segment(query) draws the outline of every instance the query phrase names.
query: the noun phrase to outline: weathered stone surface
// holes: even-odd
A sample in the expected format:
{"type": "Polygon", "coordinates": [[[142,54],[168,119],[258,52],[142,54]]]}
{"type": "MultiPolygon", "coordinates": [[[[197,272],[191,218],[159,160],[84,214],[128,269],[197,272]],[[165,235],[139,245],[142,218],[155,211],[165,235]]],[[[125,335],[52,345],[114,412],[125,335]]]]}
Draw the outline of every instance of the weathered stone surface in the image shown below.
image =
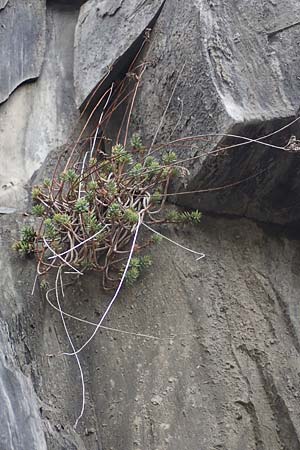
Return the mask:
{"type": "Polygon", "coordinates": [[[32,382],[23,375],[16,364],[16,357],[11,346],[8,329],[4,321],[0,319],[0,346],[1,350],[0,357],[0,401],[1,405],[0,412],[0,448],[7,450],[22,450],[26,449],[39,450],[46,450],[47,448],[35,393],[33,389],[32,382]]]}
{"type": "Polygon", "coordinates": [[[30,2],[21,0],[10,0],[7,5],[7,1],[0,1],[0,39],[1,43],[0,54],[0,103],[6,100],[15,88],[27,80],[35,79],[39,76],[44,58],[45,44],[46,18],[46,13],[45,0],[35,0],[30,2]]]}
{"type": "MultiPolygon", "coordinates": [[[[74,72],[77,105],[80,106],[112,66],[117,64],[120,59],[129,50],[155,17],[165,0],[142,1],[140,0],[90,0],[82,6],[76,30],[75,41],[75,49],[74,72]]],[[[131,62],[128,54],[125,63],[125,67],[131,62]]]]}
{"type": "MultiPolygon", "coordinates": [[[[59,314],[41,300],[37,290],[34,298],[30,294],[34,276],[34,265],[29,262],[19,261],[11,253],[8,242],[15,227],[12,215],[1,218],[6,250],[0,253],[13,276],[4,278],[6,296],[2,297],[1,306],[9,322],[12,336],[22,336],[17,347],[19,360],[32,376],[43,407],[42,413],[50,449],[108,449],[121,450],[135,448],[146,450],[156,449],[173,450],[208,448],[240,449],[253,450],[258,442],[265,450],[298,450],[300,445],[299,392],[299,364],[300,338],[299,316],[300,254],[299,235],[286,234],[279,228],[261,227],[246,219],[205,218],[200,228],[181,231],[163,230],[169,237],[189,247],[206,253],[207,257],[197,263],[194,256],[166,242],[153,250],[153,267],[136,286],[125,290],[114,306],[108,320],[104,325],[128,332],[157,336],[153,339],[103,329],[85,350],[79,354],[86,382],[86,412],[77,430],[82,440],[70,430],[81,408],[80,378],[73,358],[44,356],[69,350],[59,314]],[[15,321],[14,297],[23,309],[15,321]],[[63,439],[69,442],[63,446],[63,439]]],[[[62,303],[65,311],[96,324],[110,297],[102,293],[98,276],[90,276],[65,289],[66,295],[62,303]]],[[[78,349],[92,331],[93,326],[67,319],[67,325],[78,349]]]]}
{"type": "MultiPolygon", "coordinates": [[[[183,69],[157,142],[167,142],[172,138],[211,133],[228,133],[257,138],[272,132],[291,121],[299,107],[299,92],[300,46],[295,43],[300,43],[300,3],[296,0],[286,2],[253,0],[241,3],[231,0],[189,1],[167,1],[154,28],[151,47],[147,57],[151,64],[145,75],[136,112],[133,128],[152,141],[179,75],[183,69]]],[[[233,183],[266,170],[263,174],[234,188],[201,195],[195,195],[177,199],[188,205],[215,212],[244,215],[262,220],[283,223],[300,218],[300,208],[290,209],[297,202],[300,192],[298,155],[256,144],[237,147],[219,155],[205,156],[206,152],[216,149],[217,145],[237,144],[239,140],[215,136],[204,143],[199,142],[191,146],[178,146],[178,154],[182,159],[203,154],[200,158],[186,164],[190,171],[190,180],[186,189],[191,190],[212,188],[233,183]]],[[[274,136],[266,141],[279,146],[286,145],[292,133],[299,136],[299,126],[274,136]]]]}
{"type": "MultiPolygon", "coordinates": [[[[46,356],[45,347],[48,334],[55,340],[56,333],[55,329],[45,315],[44,307],[37,288],[33,297],[32,292],[35,277],[34,260],[29,258],[21,259],[12,250],[12,243],[19,238],[20,229],[24,224],[24,217],[20,215],[0,216],[0,270],[1,274],[0,285],[1,296],[0,345],[1,350],[0,359],[0,398],[1,402],[0,415],[0,448],[4,450],[22,450],[26,449],[39,450],[86,450],[82,441],[72,428],[74,423],[74,413],[71,408],[66,407],[67,415],[59,408],[61,401],[56,399],[64,397],[62,389],[66,388],[66,392],[72,391],[72,396],[77,389],[77,379],[70,384],[74,370],[73,361],[65,361],[65,367],[68,372],[65,385],[58,385],[49,396],[45,395],[48,381],[52,379],[55,362],[46,356]],[[40,370],[40,364],[50,369],[49,374],[44,376],[40,370]]],[[[57,335],[58,341],[62,339],[57,335]]],[[[58,358],[57,363],[62,361],[58,358]]]]}
{"type": "MultiPolygon", "coordinates": [[[[49,1],[47,13],[47,46],[45,54],[45,60],[40,78],[34,83],[22,85],[18,90],[13,93],[7,102],[0,106],[0,154],[2,162],[0,168],[0,206],[24,207],[28,194],[25,187],[34,173],[40,166],[49,152],[59,146],[66,143],[75,125],[78,115],[74,99],[73,78],[73,52],[74,32],[78,14],[78,10],[72,6],[62,8],[62,5],[49,1]]],[[[0,63],[0,69],[3,63],[3,59],[0,63]]],[[[38,8],[34,13],[39,14],[38,8]]]]}
{"type": "Polygon", "coordinates": [[[7,6],[8,0],[0,0],[0,9],[1,9],[5,8],[6,4],[7,6]]]}
{"type": "MultiPolygon", "coordinates": [[[[76,360],[60,354],[69,349],[60,317],[45,301],[45,292],[37,287],[31,296],[35,275],[35,261],[17,257],[10,248],[25,217],[5,214],[0,216],[0,350],[0,448],[67,450],[135,449],[139,450],[228,449],[300,450],[299,379],[300,328],[299,322],[300,250],[298,229],[268,225],[260,226],[249,220],[205,217],[200,228],[162,229],[168,236],[189,247],[206,253],[206,258],[196,263],[194,256],[166,242],[153,249],[153,266],[135,286],[122,292],[105,324],[120,331],[103,329],[80,355],[86,386],[86,409],[76,433],[72,428],[81,408],[81,387],[76,360]],[[31,415],[25,424],[29,406],[31,415]]],[[[294,45],[299,36],[297,24],[273,35],[270,28],[298,20],[298,4],[290,0],[284,4],[275,0],[246,2],[193,0],[189,2],[167,0],[156,27],[147,58],[151,64],[145,75],[132,127],[151,142],[180,71],[184,68],[158,140],[198,133],[231,131],[255,137],[272,131],[287,122],[297,108],[298,46],[294,45]],[[292,65],[289,49],[293,46],[295,61],[292,65]]],[[[26,206],[24,184],[47,156],[53,164],[53,149],[64,144],[77,117],[73,88],[73,37],[77,14],[71,2],[48,0],[48,45],[42,75],[34,85],[23,85],[0,107],[1,207],[26,206]]],[[[211,187],[238,180],[268,167],[256,180],[232,190],[185,198],[187,204],[220,213],[244,214],[264,220],[286,223],[297,219],[299,164],[297,153],[264,148],[260,151],[252,144],[218,157],[205,157],[189,165],[191,174],[188,188],[211,187]]],[[[99,277],[91,274],[64,289],[63,310],[95,324],[111,297],[101,291],[99,277]]],[[[93,325],[67,318],[67,324],[77,349],[91,335],[93,325]]],[[[99,18],[111,24],[121,13],[124,4],[101,2],[108,16],[99,18]]],[[[215,148],[221,138],[217,137],[203,146],[177,150],[181,156],[215,148]]],[[[289,131],[270,142],[285,144],[291,135],[289,131]]],[[[99,81],[102,75],[99,71],[93,82],[99,81]]],[[[92,53],[97,51],[91,41],[92,53]]]]}

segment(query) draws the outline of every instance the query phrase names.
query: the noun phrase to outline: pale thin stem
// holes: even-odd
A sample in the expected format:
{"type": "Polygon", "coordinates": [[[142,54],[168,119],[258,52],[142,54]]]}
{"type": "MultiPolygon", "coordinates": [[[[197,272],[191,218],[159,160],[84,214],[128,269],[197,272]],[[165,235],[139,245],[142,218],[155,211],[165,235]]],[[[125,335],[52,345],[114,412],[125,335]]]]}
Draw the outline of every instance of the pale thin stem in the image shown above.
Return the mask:
{"type": "Polygon", "coordinates": [[[61,307],[60,301],[59,299],[58,284],[58,280],[60,277],[62,288],[62,293],[63,291],[63,285],[61,275],[61,267],[59,267],[57,273],[55,282],[55,286],[56,298],[61,317],[61,318],[64,328],[66,334],[69,342],[74,353],[73,353],[76,359],[80,373],[82,389],[82,404],[81,411],[75,422],[74,426],[75,430],[77,426],[79,421],[83,415],[85,408],[85,384],[83,374],[83,372],[79,358],[77,354],[72,340],[67,327],[61,307]]]}
{"type": "Polygon", "coordinates": [[[43,236],[43,241],[44,243],[47,247],[52,253],[54,256],[50,258],[56,258],[58,257],[63,263],[67,265],[75,272],[80,275],[83,275],[83,273],[79,271],[75,268],[67,261],[55,252],[48,243],[46,239],[43,236]]]}
{"type": "Polygon", "coordinates": [[[90,151],[86,152],[84,157],[81,170],[79,186],[78,193],[78,201],[81,197],[81,192],[82,178],[85,166],[86,159],[89,152],[90,151]]]}
{"type": "Polygon", "coordinates": [[[53,259],[56,257],[62,258],[60,257],[63,256],[83,245],[87,242],[93,239],[98,235],[104,231],[108,226],[109,225],[105,225],[101,230],[96,233],[85,240],[79,243],[67,250],[62,253],[58,254],[55,254],[55,256],[52,256],[47,259],[53,259]]]}
{"type": "MultiPolygon", "coordinates": [[[[83,350],[89,343],[94,337],[111,309],[114,303],[118,296],[121,289],[127,273],[131,260],[134,251],[135,245],[138,235],[139,230],[142,223],[142,219],[140,215],[139,217],[139,221],[137,226],[135,232],[128,259],[125,268],[118,286],[115,293],[113,297],[101,318],[97,325],[97,326],[94,331],[90,337],[81,347],[81,348],[76,351],[76,355],[77,354],[83,350]]],[[[63,353],[70,356],[75,354],[75,352],[73,353],[63,353]]]]}
{"type": "Polygon", "coordinates": [[[33,297],[34,293],[35,290],[38,277],[38,274],[36,274],[34,281],[32,290],[31,294],[33,297]]]}
{"type": "Polygon", "coordinates": [[[178,100],[180,103],[181,108],[180,113],[178,120],[173,129],[169,137],[170,140],[171,138],[174,134],[180,123],[183,115],[183,100],[178,97],[178,100]]]}
{"type": "MultiPolygon", "coordinates": [[[[168,146],[175,144],[175,143],[186,142],[198,139],[210,137],[231,137],[245,140],[247,142],[235,144],[221,149],[221,150],[225,150],[230,148],[234,148],[234,147],[246,145],[253,142],[273,148],[282,150],[286,150],[285,147],[275,145],[267,143],[261,141],[281,132],[282,131],[291,126],[300,120],[300,116],[288,124],[281,128],[273,132],[255,139],[248,138],[244,136],[225,133],[217,133],[201,134],[193,136],[181,138],[162,144],[157,147],[150,152],[152,153],[168,146]]],[[[220,152],[220,149],[208,153],[220,152]]],[[[183,162],[187,160],[182,160],[183,162]]]]}
{"type": "Polygon", "coordinates": [[[149,226],[147,224],[143,223],[144,226],[152,232],[160,236],[164,239],[187,251],[194,254],[198,255],[197,261],[205,257],[206,256],[204,253],[195,251],[195,250],[190,249],[167,237],[159,232],[155,230],[149,226]]]}
{"type": "Polygon", "coordinates": [[[131,116],[137,93],[142,77],[146,69],[146,65],[142,70],[139,76],[139,78],[134,91],[133,98],[131,103],[128,117],[125,134],[124,141],[124,147],[126,147],[128,134],[131,116]]]}
{"type": "MultiPolygon", "coordinates": [[[[131,335],[137,337],[150,339],[155,340],[168,340],[173,338],[177,336],[175,335],[171,335],[167,337],[161,337],[140,333],[136,333],[128,331],[110,327],[108,327],[101,325],[101,329],[109,331],[116,332],[122,334],[131,335]]],[[[47,298],[46,299],[50,306],[54,309],[59,312],[62,312],[64,316],[68,317],[77,321],[83,323],[90,325],[94,327],[97,327],[98,323],[92,322],[78,317],[61,310],[52,303],[49,298],[49,294],[52,290],[56,290],[54,288],[50,290],[49,289],[47,298]]]]}

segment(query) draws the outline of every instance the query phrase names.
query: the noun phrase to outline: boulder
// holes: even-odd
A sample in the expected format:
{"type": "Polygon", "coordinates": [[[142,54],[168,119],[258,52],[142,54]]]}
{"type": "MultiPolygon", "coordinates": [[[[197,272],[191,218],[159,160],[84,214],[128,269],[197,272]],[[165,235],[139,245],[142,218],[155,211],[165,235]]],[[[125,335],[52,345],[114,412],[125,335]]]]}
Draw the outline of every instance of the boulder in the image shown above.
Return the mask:
{"type": "Polygon", "coordinates": [[[267,147],[264,142],[280,147],[286,147],[292,135],[300,136],[298,123],[272,136],[261,143],[247,143],[219,153],[209,154],[219,148],[246,142],[242,139],[223,136],[229,134],[256,139],[275,131],[292,121],[299,108],[300,30],[300,3],[296,0],[285,2],[252,0],[242,4],[232,0],[186,1],[174,0],[165,3],[152,33],[150,49],[146,57],[151,64],[144,76],[144,80],[136,106],[132,128],[143,135],[150,144],[157,133],[156,143],[166,143],[176,138],[202,134],[213,134],[204,141],[199,140],[175,146],[179,159],[196,158],[186,164],[190,175],[186,186],[176,186],[176,190],[191,191],[214,189],[210,192],[177,197],[177,201],[189,206],[220,213],[243,215],[264,221],[287,223],[300,219],[300,211],[297,200],[300,194],[299,155],[296,151],[288,152],[279,148],[267,147]],[[216,189],[232,184],[232,188],[216,189]]]}
{"type": "Polygon", "coordinates": [[[0,3],[0,38],[1,42],[0,57],[0,103],[5,101],[16,88],[18,86],[26,81],[36,79],[40,75],[42,64],[44,59],[45,43],[46,19],[46,9],[45,0],[34,0],[29,2],[21,0],[10,0],[9,2],[2,0],[0,3]]]}
{"type": "Polygon", "coordinates": [[[117,72],[122,70],[130,64],[131,57],[130,50],[158,13],[165,0],[142,1],[138,0],[90,0],[81,7],[75,35],[74,75],[77,105],[80,106],[87,98],[100,81],[113,66],[114,78],[117,72]],[[125,56],[125,60],[121,58],[125,56]]]}

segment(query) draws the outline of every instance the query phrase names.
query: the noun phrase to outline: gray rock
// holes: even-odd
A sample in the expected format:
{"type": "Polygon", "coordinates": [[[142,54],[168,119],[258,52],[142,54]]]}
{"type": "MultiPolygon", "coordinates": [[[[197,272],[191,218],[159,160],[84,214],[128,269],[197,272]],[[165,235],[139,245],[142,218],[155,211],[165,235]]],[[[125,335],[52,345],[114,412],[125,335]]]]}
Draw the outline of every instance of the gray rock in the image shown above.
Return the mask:
{"type": "Polygon", "coordinates": [[[12,249],[13,242],[20,237],[20,229],[24,224],[24,217],[20,214],[0,216],[0,281],[1,303],[0,338],[0,399],[1,403],[0,414],[0,448],[4,450],[45,450],[84,450],[89,447],[101,450],[101,446],[85,446],[80,437],[73,429],[78,404],[73,402],[72,397],[78,393],[76,375],[72,378],[75,367],[72,360],[67,360],[65,368],[69,372],[64,384],[57,384],[57,365],[61,362],[60,358],[49,358],[47,355],[51,346],[50,342],[63,343],[60,336],[55,339],[56,331],[47,313],[45,313],[43,300],[40,295],[38,285],[32,296],[32,289],[35,277],[35,266],[34,259],[26,258],[20,258],[12,249]],[[40,365],[48,366],[49,370],[42,375],[39,369],[40,365]],[[60,401],[64,397],[67,415],[62,411],[60,401]],[[56,385],[50,395],[48,387],[56,385]],[[67,392],[66,397],[61,389],[67,392]]]}
{"type": "Polygon", "coordinates": [[[0,9],[4,9],[8,2],[8,0],[0,0],[0,9]]]}
{"type": "MultiPolygon", "coordinates": [[[[0,156],[2,162],[0,166],[0,201],[3,206],[22,208],[26,205],[28,193],[25,187],[34,173],[40,166],[50,151],[66,143],[75,127],[78,117],[78,113],[74,99],[73,76],[73,52],[74,32],[79,10],[72,6],[61,8],[62,4],[49,3],[47,13],[47,44],[45,52],[45,60],[40,77],[35,83],[27,83],[19,87],[4,104],[0,105],[0,156]]],[[[3,60],[0,60],[0,71],[3,66],[3,60]]],[[[35,9],[35,14],[39,15],[39,9],[35,9]]]]}
{"type": "MultiPolygon", "coordinates": [[[[300,391],[299,376],[300,327],[299,323],[300,244],[293,236],[271,226],[261,227],[246,219],[205,218],[198,228],[180,231],[162,230],[167,236],[192,249],[206,252],[206,258],[197,262],[194,256],[164,241],[152,252],[153,266],[135,286],[124,290],[110,313],[106,325],[121,330],[157,336],[156,340],[103,329],[80,355],[86,382],[86,410],[77,430],[85,445],[69,431],[81,409],[81,393],[78,369],[73,358],[51,357],[44,356],[69,350],[59,313],[42,301],[37,290],[34,298],[30,294],[34,277],[34,263],[18,259],[10,254],[7,229],[13,234],[16,227],[13,215],[1,218],[1,236],[5,237],[5,250],[1,250],[1,289],[5,293],[1,301],[1,312],[10,323],[10,333],[18,343],[16,348],[18,359],[32,375],[36,391],[43,404],[43,417],[50,449],[132,449],[138,441],[141,449],[154,448],[173,450],[222,447],[232,450],[254,450],[257,441],[267,450],[298,450],[300,443],[300,423],[298,409],[300,391]],[[16,300],[20,311],[19,320],[13,320],[16,300]],[[85,432],[92,427],[96,430],[93,434],[85,432]]],[[[65,289],[64,310],[93,322],[100,319],[93,314],[96,307],[104,310],[111,296],[101,292],[99,275],[91,274],[65,289]],[[86,302],[82,298],[89,298],[89,309],[86,302]]],[[[93,327],[68,319],[67,326],[78,348],[92,333],[93,327]]]]}
{"type": "MultiPolygon", "coordinates": [[[[134,286],[123,290],[104,324],[120,331],[102,329],[79,355],[86,383],[86,409],[76,431],[72,427],[81,410],[81,380],[74,358],[52,356],[69,350],[60,315],[46,303],[44,291],[37,287],[31,296],[35,273],[35,260],[18,258],[11,249],[25,220],[22,215],[4,214],[0,217],[0,290],[1,294],[0,349],[0,448],[61,450],[108,449],[122,450],[135,448],[174,450],[205,448],[291,450],[300,449],[299,384],[300,328],[299,323],[300,247],[297,228],[259,225],[247,219],[206,216],[198,228],[169,228],[160,230],[184,246],[206,253],[206,258],[199,261],[182,249],[164,241],[152,251],[153,267],[134,286]]],[[[180,72],[184,68],[157,141],[188,134],[231,131],[255,137],[269,132],[286,123],[297,109],[298,27],[294,25],[274,34],[271,27],[288,27],[291,15],[298,22],[299,3],[255,0],[241,4],[232,0],[171,1],[167,0],[155,28],[147,60],[152,63],[145,75],[132,126],[151,143],[180,72]]],[[[77,12],[73,2],[53,0],[47,2],[47,50],[42,72],[36,83],[20,86],[0,108],[1,206],[26,206],[24,185],[48,155],[46,164],[53,164],[56,155],[53,150],[65,143],[78,117],[73,91],[73,41],[77,12]]],[[[291,152],[242,147],[228,155],[206,156],[189,165],[190,177],[187,188],[211,187],[236,181],[268,165],[269,169],[247,187],[183,199],[186,204],[213,211],[243,214],[275,222],[291,222],[298,216],[297,207],[281,209],[298,202],[298,143],[289,134],[299,135],[296,128],[271,142],[283,144],[290,140],[291,152]]],[[[64,310],[80,318],[87,318],[89,324],[67,318],[67,325],[77,349],[92,334],[93,326],[111,299],[102,289],[98,274],[88,274],[74,284],[65,285],[64,310]]],[[[103,36],[112,36],[120,30],[123,43],[126,27],[135,25],[128,18],[130,2],[102,2],[98,13],[103,36]]],[[[82,102],[102,76],[100,58],[109,59],[99,41],[100,30],[93,30],[97,39],[84,47],[86,61],[91,53],[89,70],[93,76],[85,93],[78,89],[78,105],[82,102]]],[[[198,148],[178,149],[179,156],[189,156],[201,151],[215,149],[221,138],[217,137],[198,148]]],[[[144,11],[140,22],[150,12],[144,28],[161,3],[139,2],[144,11]]],[[[142,31],[141,27],[121,51],[114,53],[111,44],[112,61],[132,49],[132,43],[142,31]]],[[[97,16],[88,3],[87,23],[97,16]]],[[[80,36],[85,24],[82,14],[76,31],[80,36]]],[[[0,16],[14,3],[8,2],[0,16]]]]}
{"type": "Polygon", "coordinates": [[[130,60],[130,55],[127,53],[140,36],[157,14],[165,0],[142,1],[140,0],[88,0],[81,8],[75,36],[75,49],[74,74],[77,106],[80,106],[108,71],[114,65],[114,74],[118,69],[118,64],[122,56],[126,55],[125,68],[130,60]]]}
{"type": "Polygon", "coordinates": [[[1,42],[0,55],[0,103],[6,100],[16,87],[25,81],[35,79],[39,76],[44,58],[45,45],[46,15],[46,11],[45,0],[35,0],[30,2],[21,0],[10,0],[8,4],[5,0],[0,3],[0,38],[1,42]]]}
{"type": "Polygon", "coordinates": [[[9,341],[9,334],[6,324],[0,319],[0,346],[1,350],[0,359],[0,401],[1,405],[0,412],[0,448],[7,450],[22,450],[26,449],[39,450],[47,450],[43,429],[42,421],[40,417],[36,396],[33,389],[31,381],[24,376],[16,365],[14,353],[9,341]]]}
{"type": "MultiPolygon", "coordinates": [[[[286,3],[255,0],[240,4],[233,0],[190,1],[175,0],[166,3],[156,23],[152,37],[152,44],[146,59],[153,63],[147,70],[136,107],[133,129],[140,132],[150,143],[155,136],[174,87],[178,83],[163,124],[157,137],[157,142],[167,142],[175,138],[210,133],[222,134],[190,145],[176,147],[179,157],[183,159],[198,156],[195,160],[186,164],[190,172],[188,186],[180,186],[180,190],[196,190],[226,186],[250,177],[249,180],[230,188],[207,193],[178,197],[176,201],[207,211],[244,215],[266,221],[286,223],[300,218],[300,207],[294,208],[300,193],[299,155],[263,145],[255,144],[236,147],[220,154],[206,155],[220,147],[239,143],[238,139],[221,136],[225,133],[257,138],[273,132],[291,121],[299,107],[299,92],[300,46],[293,43],[300,41],[300,5],[298,0],[290,0],[286,3]]],[[[296,126],[265,140],[273,145],[286,146],[292,133],[299,137],[300,126],[296,126]]]]}

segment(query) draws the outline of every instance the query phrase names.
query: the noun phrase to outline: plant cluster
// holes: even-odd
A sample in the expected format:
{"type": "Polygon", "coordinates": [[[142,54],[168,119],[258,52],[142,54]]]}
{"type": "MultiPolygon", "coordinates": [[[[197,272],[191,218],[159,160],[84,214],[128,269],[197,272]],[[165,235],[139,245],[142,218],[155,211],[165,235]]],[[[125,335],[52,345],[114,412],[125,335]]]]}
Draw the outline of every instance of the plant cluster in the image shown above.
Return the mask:
{"type": "Polygon", "coordinates": [[[14,244],[13,247],[21,256],[27,256],[33,253],[35,248],[35,245],[36,233],[33,227],[28,225],[24,226],[21,230],[21,239],[14,244]]]}
{"type": "MultiPolygon", "coordinates": [[[[129,268],[126,274],[126,282],[129,286],[130,285],[134,284],[136,280],[140,277],[142,271],[152,266],[152,258],[148,255],[144,255],[146,256],[137,257],[133,257],[130,262],[129,268]]],[[[123,269],[124,271],[124,266],[123,269]]]]}
{"type": "MultiPolygon", "coordinates": [[[[146,247],[159,242],[163,237],[202,259],[204,254],[189,249],[162,235],[149,224],[199,222],[202,216],[198,211],[180,212],[164,208],[167,198],[169,185],[172,178],[186,175],[187,171],[181,164],[191,159],[176,161],[176,144],[182,145],[181,139],[154,147],[159,127],[148,150],[144,145],[141,138],[137,133],[128,141],[131,117],[136,96],[146,65],[138,61],[139,54],[148,39],[148,31],[144,43],[134,59],[125,78],[113,84],[100,96],[106,77],[100,82],[83,109],[81,116],[84,120],[84,124],[76,139],[59,156],[51,179],[46,178],[41,185],[32,187],[33,204],[32,213],[37,219],[35,228],[28,226],[21,229],[21,239],[13,246],[22,255],[35,254],[37,261],[37,275],[45,275],[53,269],[56,273],[55,286],[51,288],[47,277],[40,278],[40,286],[45,292],[45,298],[54,309],[59,311],[72,351],[63,355],[75,356],[80,372],[82,391],[82,407],[74,426],[76,427],[85,410],[85,386],[83,372],[78,355],[95,336],[117,298],[124,281],[130,285],[136,282],[143,270],[152,266],[151,258],[140,251],[146,247]],[[59,298],[64,296],[63,273],[82,274],[89,270],[101,272],[104,289],[117,288],[92,334],[79,349],[75,348],[65,320],[66,315],[75,320],[92,323],[63,311],[59,298]],[[107,142],[111,143],[108,126],[115,112],[121,105],[126,106],[121,121],[117,118],[116,123],[120,124],[114,146],[107,149],[107,142]],[[142,225],[152,233],[149,238],[145,237],[140,241],[140,229],[142,225]],[[49,298],[51,292],[55,294],[57,307],[49,298]]],[[[35,288],[36,277],[32,293],[35,288]]]]}
{"type": "MultiPolygon", "coordinates": [[[[94,270],[102,273],[104,289],[114,288],[121,278],[130,249],[130,244],[137,227],[142,223],[149,224],[199,222],[201,215],[198,211],[188,212],[178,212],[174,210],[164,214],[164,207],[169,184],[171,179],[183,172],[185,168],[178,166],[175,152],[165,152],[160,159],[155,158],[144,146],[140,137],[134,134],[127,148],[120,144],[113,146],[109,155],[99,150],[94,157],[90,152],[79,152],[70,159],[59,175],[54,176],[52,180],[45,179],[42,185],[33,187],[32,196],[34,203],[32,214],[42,219],[37,231],[24,228],[21,240],[15,244],[16,250],[23,254],[35,253],[38,261],[38,274],[43,275],[53,268],[67,266],[75,272],[83,273],[88,270],[94,270]]],[[[133,256],[125,280],[130,284],[137,280],[142,270],[150,266],[151,262],[148,256],[133,256]]],[[[135,255],[143,248],[157,241],[158,237],[153,237],[140,245],[136,244],[134,250],[135,255]]]]}

